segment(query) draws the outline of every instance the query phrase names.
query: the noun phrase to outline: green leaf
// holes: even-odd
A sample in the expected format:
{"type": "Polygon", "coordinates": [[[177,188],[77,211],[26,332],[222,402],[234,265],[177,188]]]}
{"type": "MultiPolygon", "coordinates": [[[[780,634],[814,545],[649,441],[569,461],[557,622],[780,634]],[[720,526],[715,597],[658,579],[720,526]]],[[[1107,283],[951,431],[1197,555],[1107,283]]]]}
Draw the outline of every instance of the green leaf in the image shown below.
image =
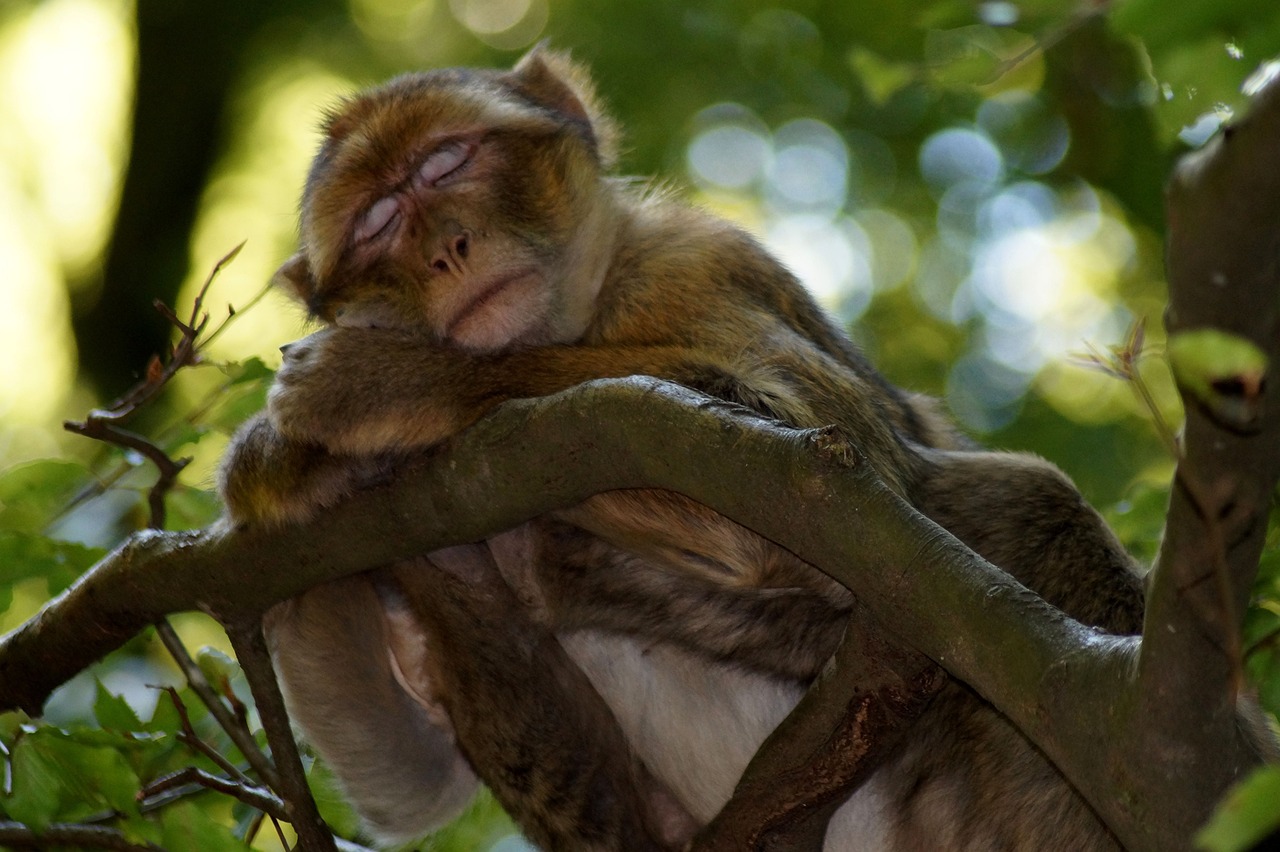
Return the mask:
{"type": "Polygon", "coordinates": [[[166,504],[168,511],[165,528],[172,530],[193,529],[209,525],[220,516],[222,507],[219,498],[212,492],[188,486],[179,486],[167,495],[166,504]]]}
{"type": "Polygon", "coordinates": [[[151,718],[142,726],[145,731],[155,733],[175,734],[181,729],[181,718],[178,711],[168,693],[161,691],[151,718]]]}
{"type": "Polygon", "coordinates": [[[96,479],[83,465],[57,460],[42,460],[16,466],[0,474],[0,529],[29,533],[39,533],[84,488],[96,479]]]}
{"type": "Polygon", "coordinates": [[[317,759],[312,762],[307,779],[321,817],[338,834],[348,837],[354,836],[359,828],[359,819],[354,810],[339,790],[336,779],[332,772],[322,760],[317,759]]]}
{"type": "Polygon", "coordinates": [[[233,385],[248,382],[268,382],[274,377],[274,372],[259,357],[250,357],[244,361],[225,364],[221,370],[227,375],[233,385]]]}
{"type": "Polygon", "coordinates": [[[436,852],[469,852],[473,850],[490,848],[499,840],[505,837],[518,834],[518,830],[493,797],[487,788],[482,788],[467,810],[458,819],[431,835],[429,847],[436,852]]]}
{"type": "Polygon", "coordinates": [[[203,421],[214,429],[230,434],[246,420],[265,406],[266,394],[274,374],[259,358],[251,358],[242,363],[225,365],[221,368],[231,381],[219,392],[217,401],[213,403],[203,417],[203,421]]]}
{"type": "Polygon", "coordinates": [[[94,706],[95,718],[101,728],[118,731],[140,731],[143,726],[134,710],[123,697],[111,694],[100,681],[96,681],[96,696],[94,706]]]}
{"type": "Polygon", "coordinates": [[[859,79],[873,102],[878,105],[884,105],[892,95],[904,88],[915,80],[917,73],[915,67],[909,64],[887,60],[875,53],[860,46],[852,49],[848,55],[848,63],[859,79]]]}
{"type": "Polygon", "coordinates": [[[1178,384],[1204,402],[1214,404],[1222,398],[1221,387],[1242,388],[1245,393],[1255,395],[1267,368],[1267,357],[1253,342],[1210,327],[1176,333],[1169,338],[1167,346],[1171,365],[1178,384]]]}
{"type": "Polygon", "coordinates": [[[62,780],[65,770],[54,756],[33,736],[26,736],[17,742],[10,755],[11,791],[4,801],[5,810],[10,817],[39,831],[51,823],[61,810],[64,787],[62,780]]]}
{"type": "Polygon", "coordinates": [[[195,659],[203,674],[216,687],[225,680],[229,681],[238,676],[240,672],[239,664],[236,660],[216,648],[209,646],[204,646],[196,652],[195,659]]]}
{"type": "Polygon", "coordinates": [[[105,555],[105,550],[25,532],[0,531],[0,588],[6,591],[14,584],[32,578],[46,579],[51,595],[61,591],[105,555]]]}
{"type": "Polygon", "coordinates": [[[229,826],[219,823],[192,802],[183,801],[161,810],[162,838],[161,845],[172,852],[242,852],[251,848],[235,837],[229,826]]]}
{"type": "Polygon", "coordinates": [[[1195,841],[1197,846],[1214,852],[1241,852],[1251,848],[1270,833],[1280,828],[1280,808],[1276,807],[1280,799],[1280,766],[1266,766],[1256,770],[1230,791],[1206,826],[1198,834],[1195,841]]]}
{"type": "Polygon", "coordinates": [[[140,746],[130,738],[93,729],[66,731],[50,726],[42,726],[24,733],[12,749],[12,793],[5,801],[5,807],[11,817],[39,829],[54,821],[73,821],[107,808],[127,814],[138,814],[137,795],[140,781],[122,751],[140,746]]]}

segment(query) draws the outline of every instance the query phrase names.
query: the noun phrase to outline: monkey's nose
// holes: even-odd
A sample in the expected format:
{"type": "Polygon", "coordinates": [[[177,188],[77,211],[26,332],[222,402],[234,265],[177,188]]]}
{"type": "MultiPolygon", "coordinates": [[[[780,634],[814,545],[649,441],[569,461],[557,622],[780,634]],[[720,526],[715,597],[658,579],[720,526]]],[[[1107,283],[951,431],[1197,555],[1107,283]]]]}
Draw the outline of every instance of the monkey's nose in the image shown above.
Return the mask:
{"type": "Polygon", "coordinates": [[[283,355],[288,356],[289,350],[294,347],[296,342],[290,342],[292,343],[287,343],[280,346],[279,350],[283,355]]]}

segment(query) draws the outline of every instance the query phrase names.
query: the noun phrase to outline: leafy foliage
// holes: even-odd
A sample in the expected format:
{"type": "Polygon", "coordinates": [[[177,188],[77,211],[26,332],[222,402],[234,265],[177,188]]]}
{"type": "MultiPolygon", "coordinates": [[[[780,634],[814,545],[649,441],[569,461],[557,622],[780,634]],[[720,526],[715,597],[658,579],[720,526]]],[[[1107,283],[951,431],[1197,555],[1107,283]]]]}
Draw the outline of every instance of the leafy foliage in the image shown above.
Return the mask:
{"type": "MultiPolygon", "coordinates": [[[[1172,4],[1158,0],[1088,3],[1066,12],[1059,2],[975,3],[964,0],[825,5],[805,0],[653,0],[604,4],[559,0],[536,30],[522,20],[496,35],[469,25],[458,4],[296,2],[280,5],[287,29],[269,14],[219,49],[244,54],[245,78],[231,94],[220,192],[261,179],[249,103],[287,67],[367,80],[421,65],[502,64],[541,35],[587,59],[630,132],[626,168],[688,181],[693,198],[757,227],[775,249],[823,240],[820,267],[848,266],[829,301],[885,373],[900,384],[944,396],[964,425],[997,446],[1035,449],[1069,470],[1135,554],[1150,560],[1158,546],[1171,460],[1159,421],[1178,417],[1156,329],[1112,378],[1061,365],[1062,345],[1048,357],[1046,337],[1059,328],[1077,351],[1084,335],[1100,347],[1161,310],[1161,187],[1173,158],[1244,106],[1241,85],[1280,43],[1280,5],[1264,0],[1172,4]],[[756,170],[725,174],[698,167],[698,144],[733,137],[761,152],[756,170]],[[802,155],[808,165],[836,160],[837,195],[785,182],[787,161],[802,155]]],[[[55,727],[11,713],[0,718],[8,780],[0,794],[0,815],[38,830],[69,821],[111,826],[130,841],[177,849],[239,849],[279,844],[255,807],[200,788],[147,797],[148,784],[187,767],[226,775],[210,750],[252,779],[248,762],[189,686],[160,694],[150,715],[97,682],[89,706],[52,707],[50,713],[80,720],[55,727]]],[[[0,472],[0,628],[14,626],[150,517],[146,498],[156,472],[137,452],[99,447],[93,455],[29,461],[0,472]]],[[[210,471],[229,433],[262,405],[272,371],[262,359],[237,353],[238,360],[185,368],[148,411],[143,430],[167,457],[195,457],[163,500],[170,529],[201,527],[218,517],[210,471]]],[[[1244,634],[1247,672],[1270,712],[1280,711],[1280,529],[1274,519],[1244,634]]],[[[1200,840],[1214,850],[1242,849],[1275,826],[1278,775],[1267,769],[1241,786],[1200,840]]],[[[465,818],[431,841],[440,850],[485,848],[513,829],[490,798],[481,798],[465,818]]],[[[1235,354],[1224,369],[1217,341],[1170,342],[1174,367],[1200,377],[1207,394],[1221,372],[1240,373],[1235,354]]],[[[308,776],[326,821],[344,836],[359,837],[359,827],[323,764],[308,757],[308,776]]],[[[235,660],[211,650],[198,655],[201,670],[224,696],[248,700],[235,660]]],[[[214,181],[207,170],[189,185],[175,181],[174,199],[143,198],[158,210],[202,203],[190,187],[214,181]]],[[[190,235],[148,231],[164,257],[185,256],[190,235]]],[[[102,298],[122,311],[108,327],[133,329],[137,298],[102,298]]],[[[108,661],[105,673],[153,652],[138,642],[108,661]]],[[[283,244],[295,238],[288,222],[254,239],[283,244]]],[[[164,75],[167,68],[144,61],[140,73],[164,75]]],[[[84,357],[95,355],[82,328],[84,357]]]]}

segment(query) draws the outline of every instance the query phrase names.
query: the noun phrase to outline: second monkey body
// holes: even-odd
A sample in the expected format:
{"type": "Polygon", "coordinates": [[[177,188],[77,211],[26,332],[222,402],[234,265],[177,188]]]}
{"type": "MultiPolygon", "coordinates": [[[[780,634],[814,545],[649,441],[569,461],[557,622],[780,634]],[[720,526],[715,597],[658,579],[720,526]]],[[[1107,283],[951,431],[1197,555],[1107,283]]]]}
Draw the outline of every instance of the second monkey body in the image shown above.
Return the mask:
{"type": "MultiPolygon", "coordinates": [[[[543,395],[595,378],[643,374],[672,379],[800,427],[836,424],[854,437],[887,485],[991,561],[1082,622],[1123,633],[1139,629],[1141,586],[1129,558],[1064,476],[1037,458],[967,450],[925,400],[904,394],[880,378],[784,268],[741,230],[610,176],[615,134],[583,71],[556,54],[534,52],[510,72],[453,70],[404,77],[348,101],[331,119],[304,194],[301,250],[280,276],[328,329],[289,348],[268,411],[242,431],[224,466],[223,489],[233,521],[262,524],[303,517],[393,467],[402,454],[449,437],[507,398],[543,395]]],[[[268,629],[294,716],[371,825],[386,838],[409,838],[457,811],[480,773],[534,840],[554,849],[634,849],[674,847],[722,807],[747,761],[837,646],[850,602],[847,591],[787,552],[696,504],[672,495],[648,491],[607,494],[498,538],[308,592],[272,611],[268,629]]],[[[860,788],[830,824],[828,849],[1109,848],[1116,843],[1085,801],[1017,730],[963,685],[951,683],[916,724],[900,754],[860,788]]]]}

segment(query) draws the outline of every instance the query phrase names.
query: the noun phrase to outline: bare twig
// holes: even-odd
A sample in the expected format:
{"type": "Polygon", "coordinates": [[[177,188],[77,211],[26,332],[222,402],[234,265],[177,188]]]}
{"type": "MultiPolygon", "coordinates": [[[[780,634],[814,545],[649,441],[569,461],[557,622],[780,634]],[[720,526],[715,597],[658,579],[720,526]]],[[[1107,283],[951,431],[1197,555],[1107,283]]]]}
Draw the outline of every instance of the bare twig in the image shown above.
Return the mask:
{"type": "Polygon", "coordinates": [[[166,802],[206,789],[228,795],[277,819],[288,820],[286,805],[280,798],[265,790],[245,781],[213,775],[197,767],[187,767],[154,780],[139,792],[145,801],[169,793],[166,802]]]}
{"type": "Polygon", "coordinates": [[[241,771],[215,749],[198,736],[190,720],[185,704],[173,687],[163,687],[179,716],[182,730],[178,733],[179,739],[194,750],[205,756],[221,769],[240,783],[253,783],[241,771]]]}
{"type": "Polygon", "coordinates": [[[70,421],[64,422],[64,428],[71,432],[133,450],[143,455],[157,467],[158,477],[149,492],[148,501],[150,513],[150,527],[157,529],[163,529],[166,519],[165,497],[176,483],[177,477],[191,460],[190,458],[172,459],[154,443],[107,420],[98,419],[91,415],[84,423],[70,421]]]}
{"type": "Polygon", "coordinates": [[[139,844],[128,840],[123,832],[117,829],[98,826],[55,824],[46,827],[38,833],[22,823],[2,821],[0,825],[0,847],[7,849],[42,849],[71,847],[75,848],[115,850],[119,852],[164,852],[161,847],[150,844],[139,844]]]}
{"type": "Polygon", "coordinates": [[[305,852],[336,852],[333,835],[320,816],[308,785],[261,628],[261,619],[255,615],[228,622],[225,626],[249,683],[279,774],[279,784],[275,787],[285,799],[288,817],[297,834],[300,848],[305,852]]]}
{"type": "MultiPolygon", "coordinates": [[[[191,657],[170,624],[166,620],[156,625],[157,632],[168,651],[184,674],[191,689],[198,695],[222,728],[233,741],[262,781],[273,790],[279,790],[280,779],[275,767],[261,750],[249,731],[228,708],[209,683],[203,672],[191,657]]],[[[177,704],[176,693],[174,699],[177,704]]]]}

